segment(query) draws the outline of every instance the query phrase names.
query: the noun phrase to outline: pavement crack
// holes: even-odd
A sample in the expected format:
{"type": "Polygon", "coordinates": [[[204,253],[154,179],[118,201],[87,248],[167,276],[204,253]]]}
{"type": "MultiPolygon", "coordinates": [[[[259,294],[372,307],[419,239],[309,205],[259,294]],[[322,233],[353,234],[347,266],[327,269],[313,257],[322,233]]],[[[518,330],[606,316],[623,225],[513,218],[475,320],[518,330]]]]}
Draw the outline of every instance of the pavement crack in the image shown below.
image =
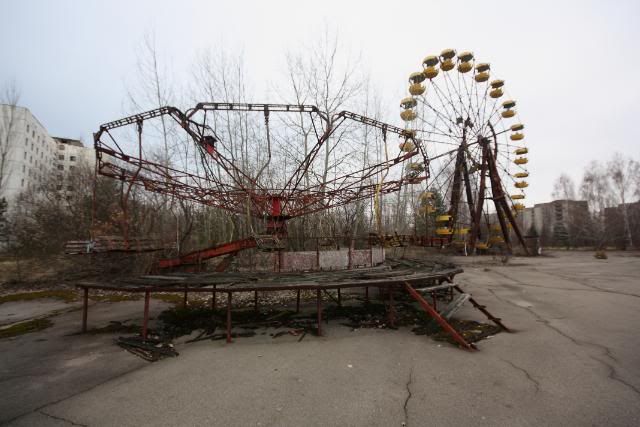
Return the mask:
{"type": "MultiPolygon", "coordinates": [[[[616,363],[620,363],[613,354],[610,348],[604,345],[587,341],[577,339],[559,329],[551,324],[549,320],[545,319],[529,307],[523,307],[514,303],[507,299],[500,297],[493,289],[487,288],[487,290],[499,300],[529,312],[537,321],[578,346],[582,347],[589,346],[598,349],[607,358],[616,363]]],[[[620,377],[614,366],[598,357],[588,354],[587,355],[588,357],[597,362],[605,366],[609,370],[608,378],[614,381],[621,383],[640,397],[640,389],[636,386],[632,384],[620,377]]]]}
{"type": "Polygon", "coordinates": [[[508,364],[514,368],[515,369],[522,372],[529,381],[533,384],[535,388],[535,392],[538,393],[540,392],[540,383],[525,369],[506,359],[500,359],[504,362],[508,364]]]}
{"type": "Polygon", "coordinates": [[[47,413],[42,410],[38,410],[37,412],[50,418],[57,420],[62,421],[71,425],[75,426],[88,427],[88,425],[84,424],[76,423],[70,420],[47,413]]]}
{"type": "MultiPolygon", "coordinates": [[[[546,272],[535,268],[532,269],[539,273],[558,278],[570,282],[575,283],[589,289],[583,289],[583,291],[599,292],[640,298],[639,294],[630,293],[617,291],[603,288],[593,285],[587,283],[583,280],[579,280],[574,277],[562,275],[562,274],[546,272]]],[[[572,289],[557,287],[538,286],[527,284],[500,271],[492,270],[492,272],[501,276],[507,279],[515,282],[519,285],[562,290],[571,291],[579,291],[579,289],[572,289]]]]}
{"type": "Polygon", "coordinates": [[[413,379],[413,366],[412,366],[410,371],[408,380],[406,384],[405,385],[407,393],[407,396],[404,402],[403,408],[404,412],[405,420],[403,424],[403,426],[407,426],[408,424],[409,417],[408,410],[408,405],[410,400],[412,396],[411,387],[410,389],[413,379]]]}

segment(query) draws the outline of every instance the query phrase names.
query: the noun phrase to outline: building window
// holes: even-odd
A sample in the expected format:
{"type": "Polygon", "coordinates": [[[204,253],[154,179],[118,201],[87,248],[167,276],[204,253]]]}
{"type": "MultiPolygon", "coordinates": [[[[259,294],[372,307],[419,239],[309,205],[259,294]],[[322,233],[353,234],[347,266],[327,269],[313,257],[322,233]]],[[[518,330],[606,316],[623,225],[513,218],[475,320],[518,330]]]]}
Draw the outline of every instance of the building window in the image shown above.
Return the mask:
{"type": "Polygon", "coordinates": [[[25,178],[21,179],[21,187],[24,187],[24,179],[25,178]]]}
{"type": "Polygon", "coordinates": [[[58,144],[58,149],[60,150],[64,150],[65,148],[66,147],[62,144],[60,144],[59,146],[58,144]]]}
{"type": "Polygon", "coordinates": [[[64,160],[64,155],[59,155],[58,158],[58,160],[64,160]]]}
{"type": "Polygon", "coordinates": [[[56,188],[58,191],[61,191],[63,187],[62,185],[57,185],[56,188]]]}
{"type": "Polygon", "coordinates": [[[25,150],[24,155],[24,156],[25,161],[27,157],[27,153],[25,150]]]}
{"type": "Polygon", "coordinates": [[[70,156],[70,161],[76,161],[76,156],[70,156]]]}
{"type": "Polygon", "coordinates": [[[29,124],[27,124],[26,128],[27,134],[30,130],[30,128],[29,124]]]}
{"type": "Polygon", "coordinates": [[[67,191],[73,191],[73,186],[69,185],[67,188],[67,191]]]}
{"type": "Polygon", "coordinates": [[[59,165],[57,166],[58,170],[64,170],[64,166],[63,165],[59,165]]]}
{"type": "Polygon", "coordinates": [[[26,166],[23,164],[22,171],[24,174],[26,166]]]}
{"type": "Polygon", "coordinates": [[[71,171],[75,169],[75,166],[71,165],[69,166],[69,170],[71,170],[71,171]]]}

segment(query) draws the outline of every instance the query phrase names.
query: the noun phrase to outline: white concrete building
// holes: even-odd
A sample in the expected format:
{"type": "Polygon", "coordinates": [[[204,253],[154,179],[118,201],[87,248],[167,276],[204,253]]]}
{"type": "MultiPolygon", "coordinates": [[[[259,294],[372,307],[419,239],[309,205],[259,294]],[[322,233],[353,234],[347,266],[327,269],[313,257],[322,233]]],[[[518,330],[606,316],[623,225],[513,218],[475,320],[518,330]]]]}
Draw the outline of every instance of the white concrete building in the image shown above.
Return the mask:
{"type": "Polygon", "coordinates": [[[22,191],[35,186],[43,182],[55,167],[56,159],[56,142],[48,134],[45,128],[27,108],[0,104],[0,157],[1,167],[0,198],[4,198],[11,204],[22,191]]]}
{"type": "Polygon", "coordinates": [[[65,175],[83,163],[93,168],[95,160],[94,149],[83,146],[80,141],[63,138],[54,138],[50,136],[45,128],[27,108],[15,106],[0,104],[0,199],[5,198],[10,206],[14,203],[20,193],[43,183],[55,173],[60,183],[58,190],[68,190],[63,183],[65,175]]]}

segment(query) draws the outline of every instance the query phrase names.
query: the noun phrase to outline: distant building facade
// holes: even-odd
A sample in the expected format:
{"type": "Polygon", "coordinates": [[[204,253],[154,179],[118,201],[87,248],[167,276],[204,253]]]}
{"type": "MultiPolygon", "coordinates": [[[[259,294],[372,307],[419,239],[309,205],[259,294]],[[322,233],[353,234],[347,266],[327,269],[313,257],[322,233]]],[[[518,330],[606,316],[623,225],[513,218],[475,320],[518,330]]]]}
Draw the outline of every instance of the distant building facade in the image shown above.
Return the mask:
{"type": "Polygon", "coordinates": [[[640,201],[633,203],[621,204],[617,206],[605,208],[604,216],[605,218],[605,227],[608,243],[613,246],[622,249],[627,249],[631,246],[640,247],[640,201]],[[626,212],[630,233],[626,232],[624,213],[626,212]]]}
{"type": "Polygon", "coordinates": [[[588,202],[579,200],[556,200],[551,202],[535,204],[532,208],[525,208],[518,217],[522,231],[526,235],[539,237],[543,246],[582,246],[590,244],[590,218],[588,202]]]}
{"type": "Polygon", "coordinates": [[[1,148],[2,162],[2,173],[0,185],[0,198],[6,199],[10,206],[15,202],[20,193],[44,183],[54,174],[60,182],[59,190],[65,189],[64,184],[66,174],[82,164],[92,167],[95,161],[94,149],[85,147],[80,141],[63,138],[54,138],[50,136],[46,129],[27,108],[12,105],[0,104],[0,129],[3,139],[1,148]]]}

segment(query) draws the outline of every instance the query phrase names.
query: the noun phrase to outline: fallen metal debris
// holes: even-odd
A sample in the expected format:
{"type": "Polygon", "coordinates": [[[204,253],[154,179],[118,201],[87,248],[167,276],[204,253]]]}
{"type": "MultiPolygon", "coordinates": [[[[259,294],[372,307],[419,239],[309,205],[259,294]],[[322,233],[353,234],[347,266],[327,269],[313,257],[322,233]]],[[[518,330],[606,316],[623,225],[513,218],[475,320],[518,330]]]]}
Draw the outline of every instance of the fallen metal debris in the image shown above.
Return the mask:
{"type": "Polygon", "coordinates": [[[134,354],[148,361],[154,362],[165,357],[175,357],[180,354],[174,349],[173,344],[164,341],[158,338],[151,337],[147,337],[147,339],[137,336],[131,337],[120,337],[116,340],[116,344],[133,354],[134,354]]]}

